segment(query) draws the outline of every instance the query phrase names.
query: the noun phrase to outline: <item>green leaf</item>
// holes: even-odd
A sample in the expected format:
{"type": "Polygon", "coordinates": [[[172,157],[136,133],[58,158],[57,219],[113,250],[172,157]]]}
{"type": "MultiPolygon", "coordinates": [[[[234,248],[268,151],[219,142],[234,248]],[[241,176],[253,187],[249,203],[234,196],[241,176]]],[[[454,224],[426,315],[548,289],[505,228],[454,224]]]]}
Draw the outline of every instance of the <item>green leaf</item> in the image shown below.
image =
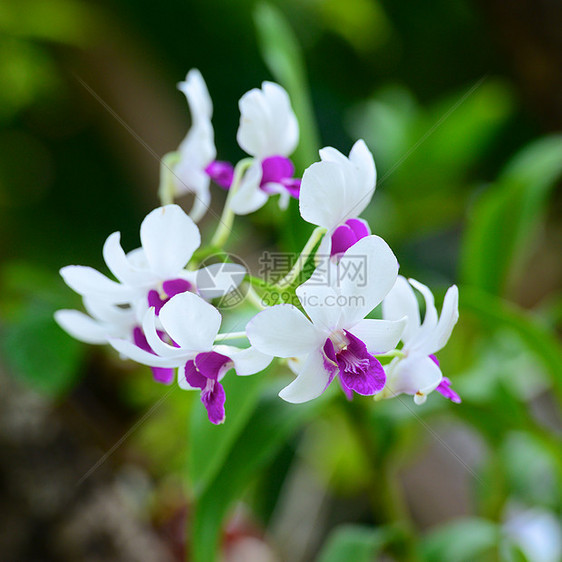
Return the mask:
{"type": "Polygon", "coordinates": [[[55,323],[53,315],[57,309],[67,307],[69,303],[75,303],[78,299],[68,293],[58,276],[49,271],[23,262],[5,264],[1,272],[0,285],[0,309],[3,319],[0,335],[0,352],[12,374],[27,383],[36,390],[53,398],[57,398],[69,391],[76,382],[80,373],[79,367],[83,356],[84,345],[70,337],[55,323]]]}
{"type": "Polygon", "coordinates": [[[274,457],[289,438],[295,432],[311,417],[323,401],[318,399],[311,403],[300,405],[287,404],[277,397],[278,388],[273,392],[269,392],[260,401],[256,409],[223,462],[220,470],[196,503],[193,515],[191,534],[191,559],[195,562],[207,562],[217,559],[217,552],[221,527],[224,518],[233,501],[241,495],[252,481],[253,477],[274,457]]]}
{"type": "Polygon", "coordinates": [[[199,401],[193,409],[189,431],[188,471],[196,496],[203,494],[209,484],[223,465],[233,446],[254,410],[258,400],[260,391],[268,377],[259,374],[254,376],[244,377],[238,377],[231,373],[223,382],[226,395],[226,422],[222,425],[214,425],[209,422],[206,410],[199,401]]]}
{"type": "Polygon", "coordinates": [[[475,286],[497,295],[504,293],[508,284],[524,261],[532,234],[551,190],[562,171],[562,136],[551,136],[535,142],[516,155],[496,183],[483,194],[475,206],[465,237],[461,266],[462,279],[468,284],[475,286]]]}
{"type": "Polygon", "coordinates": [[[541,362],[549,375],[552,386],[558,397],[562,401],[562,354],[562,347],[554,334],[535,320],[533,316],[514,305],[479,290],[463,286],[460,291],[461,296],[460,303],[461,311],[467,311],[476,315],[486,326],[498,328],[507,328],[512,330],[519,336],[521,341],[541,362]]]}
{"type": "Polygon", "coordinates": [[[318,562],[373,562],[384,546],[394,539],[397,531],[391,527],[372,528],[364,526],[354,525],[344,525],[335,529],[330,536],[321,551],[318,558],[318,562]]]}
{"type": "Polygon", "coordinates": [[[34,302],[20,312],[16,320],[3,327],[1,344],[2,354],[13,374],[37,390],[53,398],[58,398],[72,388],[79,375],[79,366],[83,352],[83,345],[70,337],[56,324],[53,318],[54,309],[49,304],[34,302]]]}
{"type": "Polygon", "coordinates": [[[448,524],[439,528],[428,535],[422,542],[423,559],[429,562],[465,562],[493,560],[492,552],[497,546],[499,539],[499,528],[494,522],[477,518],[466,518],[448,524]]]}
{"type": "Polygon", "coordinates": [[[298,170],[302,171],[318,158],[319,141],[315,119],[309,92],[304,60],[298,40],[286,19],[280,10],[268,3],[261,3],[256,6],[254,16],[258,40],[262,56],[272,74],[288,91],[292,105],[299,123],[300,135],[299,145],[292,157],[298,170]]]}

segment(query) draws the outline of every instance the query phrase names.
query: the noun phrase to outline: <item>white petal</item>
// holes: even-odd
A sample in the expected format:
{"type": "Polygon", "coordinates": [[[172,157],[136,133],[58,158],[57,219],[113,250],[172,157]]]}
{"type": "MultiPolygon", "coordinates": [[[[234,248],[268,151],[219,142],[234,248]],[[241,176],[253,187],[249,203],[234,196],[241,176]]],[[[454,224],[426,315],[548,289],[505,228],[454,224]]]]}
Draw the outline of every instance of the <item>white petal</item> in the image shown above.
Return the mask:
{"type": "Polygon", "coordinates": [[[363,141],[357,141],[351,151],[349,159],[333,148],[327,147],[320,151],[322,161],[314,164],[307,169],[303,176],[299,200],[301,215],[304,220],[332,230],[349,219],[357,217],[366,207],[369,203],[375,190],[375,181],[376,175],[373,157],[363,141]]]}
{"type": "Polygon", "coordinates": [[[240,264],[230,263],[216,263],[201,269],[196,272],[195,281],[196,286],[199,293],[202,297],[208,300],[220,297],[236,289],[242,282],[246,274],[246,268],[240,264]]]}
{"type": "Polygon", "coordinates": [[[103,257],[108,267],[114,276],[122,283],[132,285],[150,284],[152,280],[148,272],[139,271],[129,260],[122,248],[120,242],[120,232],[115,232],[109,236],[104,244],[103,251],[103,257]]]}
{"type": "Polygon", "coordinates": [[[236,192],[231,196],[230,205],[233,212],[238,215],[245,215],[254,212],[263,206],[268,201],[269,195],[259,188],[262,176],[262,169],[260,160],[255,160],[245,174],[236,192]]]}
{"type": "Polygon", "coordinates": [[[309,354],[302,364],[302,366],[295,380],[285,388],[280,391],[279,396],[288,402],[295,403],[302,403],[313,399],[321,395],[327,387],[329,380],[329,374],[324,365],[325,358],[323,354],[320,350],[316,350],[309,354]]]}
{"type": "Polygon", "coordinates": [[[54,315],[56,321],[63,330],[76,339],[89,344],[103,344],[107,343],[107,330],[105,326],[80,311],[74,310],[57,310],[54,315]]]}
{"type": "Polygon", "coordinates": [[[428,354],[434,354],[445,346],[459,317],[458,306],[458,288],[453,284],[448,290],[445,296],[441,313],[438,324],[431,337],[431,349],[429,349],[428,354]]]}
{"type": "Polygon", "coordinates": [[[176,367],[185,362],[185,358],[171,357],[164,358],[146,351],[140,348],[133,343],[129,341],[121,339],[114,339],[112,338],[108,341],[113,348],[126,357],[138,363],[154,367],[176,367]]]}
{"type": "Polygon", "coordinates": [[[349,249],[342,257],[338,265],[338,282],[341,295],[345,298],[344,317],[342,327],[352,326],[361,320],[379,304],[391,289],[396,281],[398,270],[398,264],[396,258],[387,243],[381,238],[373,234],[360,240],[349,249]]]}
{"type": "Polygon", "coordinates": [[[338,295],[334,288],[328,285],[328,280],[323,280],[318,276],[314,276],[296,289],[296,293],[304,309],[316,327],[329,333],[336,329],[339,324],[341,316],[341,306],[338,305],[338,295]]]}
{"type": "Polygon", "coordinates": [[[96,297],[106,301],[118,304],[127,303],[134,295],[133,291],[128,287],[111,280],[107,277],[91,267],[81,266],[66,266],[61,269],[60,273],[67,285],[80,295],[96,297]]]}
{"type": "Polygon", "coordinates": [[[289,156],[295,149],[298,143],[299,134],[298,123],[290,104],[287,92],[277,84],[269,82],[263,82],[261,90],[253,89],[243,95],[239,102],[239,106],[241,114],[239,128],[237,134],[237,140],[242,149],[251,155],[261,159],[274,155],[289,156]]]}
{"type": "Polygon", "coordinates": [[[373,355],[387,352],[394,349],[400,340],[403,331],[406,324],[406,319],[404,318],[397,321],[393,321],[372,319],[365,319],[360,321],[354,326],[349,331],[365,343],[368,351],[373,355]]]}
{"type": "Polygon", "coordinates": [[[185,81],[178,84],[178,89],[184,93],[188,102],[192,116],[192,121],[195,122],[202,118],[211,119],[213,110],[212,103],[205,81],[198,69],[192,69],[187,73],[185,81]]]}
{"type": "Polygon", "coordinates": [[[157,331],[156,322],[157,322],[155,313],[153,308],[150,308],[146,313],[143,319],[142,328],[148,344],[153,351],[159,356],[170,359],[179,358],[184,357],[193,350],[175,347],[164,342],[160,337],[157,331]]]}
{"type": "Polygon", "coordinates": [[[414,292],[411,286],[403,276],[398,276],[395,284],[383,301],[382,308],[384,318],[388,320],[397,320],[405,316],[407,317],[407,323],[401,339],[407,344],[417,332],[420,326],[420,320],[419,305],[414,292]]]}
{"type": "Polygon", "coordinates": [[[433,295],[430,289],[425,285],[413,279],[409,279],[410,284],[423,295],[425,302],[425,313],[423,321],[420,327],[414,335],[414,337],[410,343],[408,348],[421,351],[426,349],[428,345],[432,347],[433,334],[438,322],[438,317],[433,295]]]}
{"type": "Polygon", "coordinates": [[[260,352],[252,347],[244,349],[231,348],[230,353],[225,353],[233,360],[236,372],[240,376],[245,376],[254,374],[263,371],[271,362],[273,358],[271,355],[267,355],[260,352]]]}
{"type": "Polygon", "coordinates": [[[418,393],[426,395],[433,391],[438,386],[442,379],[442,374],[438,366],[429,357],[417,354],[404,358],[392,363],[389,369],[387,383],[384,389],[392,395],[403,393],[414,395],[418,393]]]}
{"type": "Polygon", "coordinates": [[[195,193],[192,207],[190,212],[190,216],[195,223],[199,222],[206,213],[210,207],[211,199],[211,195],[208,183],[206,190],[201,190],[195,193]]]}
{"type": "Polygon", "coordinates": [[[344,221],[345,211],[343,204],[346,200],[346,193],[347,185],[345,173],[347,164],[342,165],[332,162],[317,162],[308,167],[303,174],[299,198],[300,213],[303,219],[309,223],[324,227],[330,231],[334,229],[344,221]]]}
{"type": "Polygon", "coordinates": [[[375,190],[376,178],[376,169],[373,156],[363,140],[358,140],[351,149],[349,159],[355,166],[358,171],[358,178],[361,183],[361,189],[365,198],[363,208],[356,214],[360,214],[369,203],[375,190]]]}
{"type": "Polygon", "coordinates": [[[161,308],[159,317],[163,327],[173,340],[184,349],[198,351],[210,351],[220,327],[222,318],[217,309],[193,293],[185,292],[175,296],[161,308]]]}
{"type": "Polygon", "coordinates": [[[141,224],[140,235],[143,249],[152,271],[160,275],[164,278],[175,276],[179,270],[183,269],[200,244],[200,233],[192,219],[177,205],[168,205],[156,209],[147,215],[141,224]]]}
{"type": "Polygon", "coordinates": [[[307,354],[313,350],[321,347],[326,339],[326,335],[315,327],[297,308],[289,304],[280,304],[267,309],[257,314],[247,325],[247,334],[252,346],[265,354],[280,357],[289,357],[307,354]]]}
{"type": "Polygon", "coordinates": [[[132,327],[135,322],[136,318],[134,310],[131,308],[121,308],[119,307],[98,299],[85,297],[83,300],[86,310],[92,317],[105,323],[113,325],[117,327],[132,327]]]}

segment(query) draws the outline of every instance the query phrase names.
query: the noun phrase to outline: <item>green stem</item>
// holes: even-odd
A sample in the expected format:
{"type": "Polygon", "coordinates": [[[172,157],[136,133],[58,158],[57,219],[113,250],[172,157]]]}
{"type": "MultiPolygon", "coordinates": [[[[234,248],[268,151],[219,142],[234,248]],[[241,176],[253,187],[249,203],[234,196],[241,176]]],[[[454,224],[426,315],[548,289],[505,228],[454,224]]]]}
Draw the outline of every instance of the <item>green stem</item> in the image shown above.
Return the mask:
{"type": "Polygon", "coordinates": [[[217,334],[216,338],[215,339],[215,343],[230,340],[236,339],[247,338],[246,332],[244,331],[238,331],[240,332],[221,333],[217,334]]]}
{"type": "Polygon", "coordinates": [[[368,410],[360,399],[350,402],[341,400],[341,404],[350,426],[355,432],[371,471],[369,488],[368,492],[376,524],[383,525],[392,525],[400,530],[399,537],[392,543],[392,552],[398,560],[406,562],[417,562],[419,558],[416,551],[416,536],[404,498],[395,473],[392,467],[391,455],[383,452],[378,445],[375,432],[372,425],[368,410]]]}
{"type": "Polygon", "coordinates": [[[400,350],[396,349],[385,353],[377,354],[374,356],[377,358],[383,358],[398,357],[402,358],[406,357],[406,354],[400,350]]]}
{"type": "Polygon", "coordinates": [[[317,227],[312,233],[309,239],[305,245],[294,266],[288,274],[276,284],[276,288],[281,289],[288,287],[297,279],[315,247],[327,231],[327,229],[323,227],[317,227]]]}
{"type": "Polygon", "coordinates": [[[250,167],[253,162],[253,158],[247,158],[238,162],[235,168],[234,173],[233,181],[229,190],[223,211],[216,231],[211,241],[210,246],[217,248],[222,248],[226,242],[232,230],[232,227],[235,215],[230,206],[232,198],[239,188],[242,179],[246,170],[250,167]]]}
{"type": "Polygon", "coordinates": [[[180,153],[176,151],[165,154],[161,160],[160,167],[160,183],[158,193],[161,204],[163,206],[173,203],[176,189],[174,182],[175,175],[173,169],[180,160],[180,153]]]}

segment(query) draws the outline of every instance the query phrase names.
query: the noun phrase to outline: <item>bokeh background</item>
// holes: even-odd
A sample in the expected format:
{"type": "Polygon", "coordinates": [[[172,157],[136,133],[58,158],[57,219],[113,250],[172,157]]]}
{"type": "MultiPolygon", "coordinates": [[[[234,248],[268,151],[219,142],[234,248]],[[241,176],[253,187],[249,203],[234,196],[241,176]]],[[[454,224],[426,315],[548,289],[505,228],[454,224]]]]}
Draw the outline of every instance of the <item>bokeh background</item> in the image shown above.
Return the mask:
{"type": "MultiPolygon", "coordinates": [[[[0,546],[3,560],[185,560],[212,560],[215,542],[225,560],[504,560],[557,561],[562,555],[560,520],[562,490],[561,419],[562,238],[560,177],[562,164],[562,3],[545,0],[400,0],[289,0],[267,4],[246,0],[171,1],[3,0],[0,9],[0,546]],[[125,249],[137,247],[140,220],[156,205],[160,157],[176,148],[190,125],[185,99],[174,87],[193,66],[202,70],[214,102],[214,125],[219,158],[235,162],[244,155],[235,142],[240,95],[265,80],[277,80],[289,90],[301,124],[301,144],[294,158],[300,171],[317,159],[317,147],[331,145],[347,153],[355,139],[364,137],[375,156],[379,178],[375,197],[364,215],[393,248],[405,273],[435,288],[440,296],[453,281],[461,288],[461,319],[440,359],[442,367],[464,399],[457,407],[434,395],[419,409],[411,401],[360,402],[353,411],[336,399],[308,409],[269,409],[267,392],[254,386],[231,390],[230,401],[246,413],[218,432],[206,424],[196,397],[154,384],[148,370],[121,361],[107,350],[85,346],[69,338],[52,320],[55,309],[80,307],[79,299],[62,283],[57,270],[67,264],[87,264],[104,270],[100,248],[110,232],[121,230],[125,249]]],[[[284,217],[271,205],[236,224],[240,234],[230,249],[254,267],[263,249],[298,250],[310,231],[293,207],[284,217]]],[[[212,216],[200,225],[204,236],[213,232],[212,216]]],[[[219,213],[224,193],[216,191],[215,204],[219,213]]]]}

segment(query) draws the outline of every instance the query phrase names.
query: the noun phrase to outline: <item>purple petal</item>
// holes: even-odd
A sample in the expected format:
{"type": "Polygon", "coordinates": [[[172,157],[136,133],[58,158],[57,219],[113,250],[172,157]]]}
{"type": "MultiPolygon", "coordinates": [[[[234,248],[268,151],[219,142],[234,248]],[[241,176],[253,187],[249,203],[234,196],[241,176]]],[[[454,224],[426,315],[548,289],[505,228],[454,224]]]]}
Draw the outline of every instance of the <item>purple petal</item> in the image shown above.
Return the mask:
{"type": "Polygon", "coordinates": [[[282,180],[292,178],[294,171],[294,166],[290,159],[282,156],[272,156],[267,158],[266,158],[261,162],[262,170],[262,177],[260,185],[263,186],[269,183],[282,183],[282,180]]]}
{"type": "Polygon", "coordinates": [[[284,179],[281,183],[293,198],[298,199],[300,195],[301,181],[303,181],[299,178],[291,178],[289,179],[284,179]]]}
{"type": "Polygon", "coordinates": [[[184,279],[179,278],[175,279],[164,281],[163,286],[163,290],[170,298],[178,294],[186,292],[191,291],[193,287],[191,283],[184,279]]]}
{"type": "Polygon", "coordinates": [[[173,382],[174,378],[174,368],[152,367],[151,368],[154,380],[160,383],[169,385],[173,382]]]}
{"type": "Polygon", "coordinates": [[[205,169],[205,171],[210,178],[219,186],[225,189],[229,189],[232,183],[234,174],[234,168],[229,162],[219,161],[212,161],[205,169]]]}
{"type": "Polygon", "coordinates": [[[356,219],[348,219],[345,224],[351,228],[355,234],[358,240],[362,239],[370,234],[369,230],[363,221],[355,218],[356,219]]]}
{"type": "Polygon", "coordinates": [[[334,378],[338,370],[338,366],[335,352],[333,342],[328,338],[325,343],[323,349],[325,358],[324,359],[324,366],[325,370],[329,373],[329,379],[326,388],[327,388],[334,378]]]}
{"type": "Polygon", "coordinates": [[[208,380],[207,387],[201,392],[201,399],[207,411],[209,420],[212,423],[217,425],[223,423],[225,418],[225,410],[224,406],[225,402],[225,394],[223,386],[220,383],[213,380],[208,380]]]}
{"type": "Polygon", "coordinates": [[[201,374],[196,368],[194,360],[191,360],[186,363],[185,368],[185,379],[192,387],[197,388],[204,389],[207,383],[208,379],[201,374]]]}
{"type": "Polygon", "coordinates": [[[137,326],[133,329],[133,340],[135,345],[141,349],[150,353],[154,353],[147,340],[141,327],[137,326]]]}
{"type": "Polygon", "coordinates": [[[431,354],[430,356],[429,354],[429,358],[439,367],[440,365],[439,361],[435,355],[431,354]]]}
{"type": "Polygon", "coordinates": [[[331,256],[333,256],[344,253],[348,249],[357,242],[357,237],[354,231],[348,226],[344,224],[339,226],[332,235],[332,239],[331,256]]]}
{"type": "Polygon", "coordinates": [[[461,399],[459,395],[451,388],[451,380],[444,376],[440,383],[436,389],[437,391],[450,400],[455,403],[461,403],[461,399]]]}
{"type": "Polygon", "coordinates": [[[205,378],[217,381],[220,378],[221,372],[227,365],[233,363],[229,357],[213,351],[211,352],[207,352],[199,353],[195,358],[195,367],[205,378]]]}
{"type": "Polygon", "coordinates": [[[336,354],[338,364],[340,371],[340,381],[345,388],[352,390],[362,395],[373,395],[382,390],[386,381],[386,376],[383,367],[377,359],[368,353],[367,349],[365,344],[351,333],[345,331],[345,334],[349,341],[348,346],[336,354]]]}
{"type": "Polygon", "coordinates": [[[167,301],[162,299],[159,294],[156,290],[150,290],[147,295],[147,299],[149,307],[154,307],[156,315],[159,315],[160,310],[167,301]]]}

